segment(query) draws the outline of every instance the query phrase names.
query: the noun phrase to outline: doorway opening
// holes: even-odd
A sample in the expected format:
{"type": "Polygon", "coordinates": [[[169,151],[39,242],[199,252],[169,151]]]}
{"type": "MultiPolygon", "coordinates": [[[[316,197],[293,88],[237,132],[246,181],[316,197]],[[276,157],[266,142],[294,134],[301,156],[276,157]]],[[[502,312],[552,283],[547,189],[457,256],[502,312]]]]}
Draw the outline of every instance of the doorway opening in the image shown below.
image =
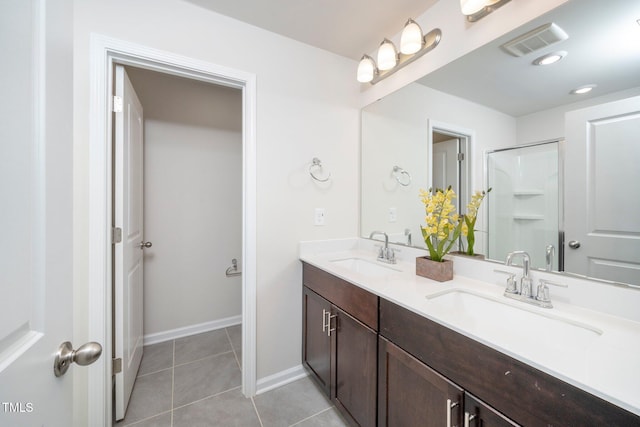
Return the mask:
{"type": "Polygon", "coordinates": [[[115,65],[115,95],[122,111],[114,112],[114,228],[118,229],[120,241],[113,244],[114,256],[113,358],[118,364],[114,379],[116,420],[136,415],[127,410],[131,403],[133,412],[145,412],[131,398],[138,379],[148,382],[176,364],[184,364],[230,351],[237,362],[235,380],[239,386],[241,364],[240,357],[242,240],[241,235],[242,191],[242,90],[129,66],[115,65]],[[237,267],[233,274],[225,274],[234,259],[237,267]]]}
{"type": "MultiPolygon", "coordinates": [[[[89,245],[90,249],[89,288],[89,333],[91,338],[104,344],[104,354],[112,355],[113,317],[111,311],[113,300],[111,289],[114,261],[112,251],[113,225],[113,210],[114,178],[111,166],[113,161],[113,102],[114,68],[116,64],[142,69],[240,90],[242,99],[242,173],[241,195],[242,207],[241,222],[242,238],[240,259],[242,263],[241,287],[242,359],[242,393],[249,398],[255,395],[256,385],[256,243],[256,156],[255,123],[256,100],[255,75],[205,62],[101,36],[95,35],[91,39],[90,146],[90,210],[89,245]]],[[[109,356],[100,360],[89,373],[88,384],[88,402],[89,424],[97,426],[111,426],[113,422],[112,377],[117,367],[109,356]]]]}
{"type": "Polygon", "coordinates": [[[457,195],[456,204],[457,212],[464,212],[470,196],[471,180],[471,166],[470,162],[472,142],[474,135],[473,131],[453,125],[428,120],[428,146],[429,164],[431,168],[429,187],[446,189],[450,184],[457,195]]]}

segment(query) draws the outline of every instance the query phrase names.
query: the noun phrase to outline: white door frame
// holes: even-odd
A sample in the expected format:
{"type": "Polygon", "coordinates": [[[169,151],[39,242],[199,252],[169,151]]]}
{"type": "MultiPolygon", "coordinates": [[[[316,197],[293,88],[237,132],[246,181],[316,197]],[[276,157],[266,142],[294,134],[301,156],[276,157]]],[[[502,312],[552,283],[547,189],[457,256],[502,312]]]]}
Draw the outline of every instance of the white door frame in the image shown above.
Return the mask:
{"type": "Polygon", "coordinates": [[[88,425],[111,427],[112,423],[112,298],[111,294],[112,276],[111,226],[112,222],[112,96],[113,63],[129,65],[216,84],[242,89],[243,103],[243,151],[242,292],[242,393],[250,398],[256,394],[256,215],[257,182],[256,175],[256,75],[97,34],[92,34],[90,45],[90,82],[89,193],[89,336],[94,340],[104,344],[104,356],[95,363],[96,367],[89,372],[88,385],[88,425]]]}

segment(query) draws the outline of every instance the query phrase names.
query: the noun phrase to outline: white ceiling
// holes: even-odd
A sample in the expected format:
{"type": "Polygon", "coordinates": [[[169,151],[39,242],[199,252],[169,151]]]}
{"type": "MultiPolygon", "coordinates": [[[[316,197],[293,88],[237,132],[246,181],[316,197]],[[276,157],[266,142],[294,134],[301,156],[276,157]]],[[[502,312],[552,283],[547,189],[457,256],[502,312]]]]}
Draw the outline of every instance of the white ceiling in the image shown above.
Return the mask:
{"type": "Polygon", "coordinates": [[[358,61],[363,54],[374,51],[382,40],[401,31],[408,18],[415,18],[421,15],[438,0],[186,0],[199,6],[302,42],[358,61]]]}

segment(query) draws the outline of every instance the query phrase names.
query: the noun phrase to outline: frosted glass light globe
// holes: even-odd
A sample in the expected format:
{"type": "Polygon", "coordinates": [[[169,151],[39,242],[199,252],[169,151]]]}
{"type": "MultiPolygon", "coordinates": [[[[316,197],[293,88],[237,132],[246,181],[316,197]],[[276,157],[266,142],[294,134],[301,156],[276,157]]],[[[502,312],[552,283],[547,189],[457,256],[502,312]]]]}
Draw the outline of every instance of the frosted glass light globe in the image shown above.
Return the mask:
{"type": "Polygon", "coordinates": [[[423,34],[421,29],[419,25],[414,21],[410,19],[405,26],[402,32],[401,38],[400,49],[401,53],[406,54],[412,54],[418,52],[422,48],[423,40],[423,34]]]}
{"type": "Polygon", "coordinates": [[[358,66],[357,73],[357,80],[362,83],[367,83],[372,81],[374,77],[375,71],[375,65],[371,57],[364,55],[361,60],[358,66]]]}
{"type": "Polygon", "coordinates": [[[460,4],[461,10],[464,15],[472,15],[480,10],[487,4],[487,0],[460,0],[460,4]]]}
{"type": "Polygon", "coordinates": [[[388,39],[384,39],[380,46],[378,50],[377,60],[378,68],[381,70],[389,70],[395,67],[397,60],[397,52],[395,47],[393,43],[388,39]]]}

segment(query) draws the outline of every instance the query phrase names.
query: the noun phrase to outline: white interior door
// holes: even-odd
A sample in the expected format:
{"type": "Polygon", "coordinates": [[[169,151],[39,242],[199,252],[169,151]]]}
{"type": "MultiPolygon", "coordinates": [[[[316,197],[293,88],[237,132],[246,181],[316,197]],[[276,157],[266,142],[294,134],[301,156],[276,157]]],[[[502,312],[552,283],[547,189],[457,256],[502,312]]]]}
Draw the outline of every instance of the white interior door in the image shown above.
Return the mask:
{"type": "Polygon", "coordinates": [[[439,142],[433,144],[433,188],[447,189],[450,184],[455,193],[459,195],[459,179],[458,162],[459,140],[456,138],[450,140],[439,142]]]}
{"type": "Polygon", "coordinates": [[[115,374],[115,412],[116,420],[123,420],[143,354],[143,186],[143,112],[142,107],[123,66],[115,67],[115,77],[114,120],[115,124],[114,137],[115,141],[114,226],[121,230],[121,241],[115,244],[114,261],[115,269],[114,276],[115,296],[114,300],[115,338],[115,358],[121,360],[121,371],[115,374]]]}
{"type": "Polygon", "coordinates": [[[54,355],[63,341],[72,341],[73,286],[72,205],[73,136],[72,131],[72,12],[73,6],[71,1],[40,1],[9,0],[0,2],[0,55],[3,59],[0,87],[3,101],[0,105],[0,222],[3,226],[0,249],[0,426],[72,425],[72,387],[74,370],[87,368],[73,366],[64,376],[54,377],[54,355]]]}
{"type": "Polygon", "coordinates": [[[569,112],[566,116],[565,217],[570,219],[565,221],[565,270],[594,277],[640,285],[640,192],[638,188],[640,181],[640,145],[638,141],[640,133],[640,96],[569,112]]]}

